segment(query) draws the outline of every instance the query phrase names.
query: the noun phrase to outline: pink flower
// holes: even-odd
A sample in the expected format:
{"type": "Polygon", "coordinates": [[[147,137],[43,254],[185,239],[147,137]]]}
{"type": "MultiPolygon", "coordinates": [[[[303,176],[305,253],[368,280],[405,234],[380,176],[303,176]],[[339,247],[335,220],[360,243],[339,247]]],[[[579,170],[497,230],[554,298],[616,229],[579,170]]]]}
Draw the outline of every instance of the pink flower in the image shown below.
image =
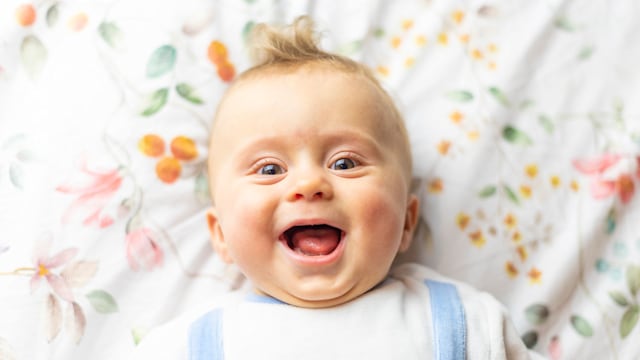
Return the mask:
{"type": "Polygon", "coordinates": [[[127,233],[125,240],[126,242],[126,253],[130,268],[135,271],[138,271],[140,267],[146,270],[151,270],[155,267],[161,266],[163,262],[163,251],[158,245],[155,239],[155,234],[148,228],[139,228],[127,233]]]}
{"type": "Polygon", "coordinates": [[[59,275],[52,272],[52,270],[61,266],[68,262],[77,255],[77,248],[70,248],[63,250],[52,256],[48,256],[51,245],[51,237],[48,235],[41,239],[34,249],[34,254],[35,272],[30,281],[31,289],[32,292],[36,290],[42,278],[45,278],[55,293],[63,299],[72,302],[74,301],[71,289],[64,278],[59,275]]]}
{"type": "Polygon", "coordinates": [[[631,200],[635,192],[635,186],[632,175],[635,171],[635,176],[640,178],[640,157],[633,158],[625,157],[615,154],[605,154],[601,156],[587,159],[577,159],[573,161],[574,167],[582,173],[590,176],[591,180],[590,188],[592,196],[597,199],[605,198],[615,194],[619,196],[620,200],[625,204],[631,200]]]}
{"type": "Polygon", "coordinates": [[[94,225],[104,228],[110,225],[114,222],[113,218],[107,214],[102,213],[105,206],[119,188],[122,182],[122,178],[117,168],[109,171],[94,171],[89,169],[84,162],[81,167],[81,170],[84,175],[82,181],[75,183],[69,183],[58,186],[55,190],[69,194],[75,194],[79,195],[77,199],[73,201],[64,214],[62,220],[63,223],[68,223],[76,214],[89,215],[83,218],[83,224],[87,226],[94,225]]]}

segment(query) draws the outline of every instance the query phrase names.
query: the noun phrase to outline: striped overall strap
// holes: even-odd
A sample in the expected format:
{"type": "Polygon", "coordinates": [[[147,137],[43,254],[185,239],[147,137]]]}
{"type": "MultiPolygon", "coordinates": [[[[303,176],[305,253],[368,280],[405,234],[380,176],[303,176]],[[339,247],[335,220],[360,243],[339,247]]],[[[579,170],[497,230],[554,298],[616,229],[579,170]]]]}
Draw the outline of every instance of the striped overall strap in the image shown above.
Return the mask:
{"type": "Polygon", "coordinates": [[[215,309],[201,317],[192,324],[189,331],[189,360],[224,360],[224,353],[222,337],[222,309],[215,309]]]}
{"type": "Polygon", "coordinates": [[[425,283],[429,289],[431,308],[433,340],[434,354],[434,359],[441,360],[466,360],[466,324],[464,310],[463,306],[456,288],[454,285],[432,280],[425,280],[425,283]]]}

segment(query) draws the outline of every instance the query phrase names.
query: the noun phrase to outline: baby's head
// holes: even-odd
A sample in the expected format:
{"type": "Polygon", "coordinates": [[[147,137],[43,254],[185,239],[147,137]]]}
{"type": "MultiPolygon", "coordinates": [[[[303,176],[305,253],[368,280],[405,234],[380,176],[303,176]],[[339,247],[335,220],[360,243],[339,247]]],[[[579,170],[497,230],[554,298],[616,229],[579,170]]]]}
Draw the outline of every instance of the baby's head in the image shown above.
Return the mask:
{"type": "Polygon", "coordinates": [[[301,17],[287,30],[259,27],[255,43],[260,63],[241,75],[225,94],[218,109],[211,138],[209,167],[211,191],[215,207],[207,214],[213,246],[224,261],[236,264],[258,291],[290,304],[305,307],[328,307],[346,302],[366,292],[385,278],[396,255],[409,247],[418,216],[418,200],[410,193],[411,173],[411,156],[407,133],[400,115],[389,96],[365,67],[349,59],[320,51],[316,46],[310,20],[301,17]]]}

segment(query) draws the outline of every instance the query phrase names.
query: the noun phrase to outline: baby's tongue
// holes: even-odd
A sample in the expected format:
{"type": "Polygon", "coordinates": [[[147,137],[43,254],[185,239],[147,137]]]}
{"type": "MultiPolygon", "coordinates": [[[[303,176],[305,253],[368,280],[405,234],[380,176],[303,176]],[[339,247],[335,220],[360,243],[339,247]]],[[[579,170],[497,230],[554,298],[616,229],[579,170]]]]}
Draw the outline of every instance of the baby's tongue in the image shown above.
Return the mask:
{"type": "Polygon", "coordinates": [[[319,225],[320,226],[300,227],[294,231],[291,237],[291,245],[294,251],[309,256],[317,256],[330,254],[337,247],[340,240],[340,231],[337,229],[329,226],[319,225]]]}

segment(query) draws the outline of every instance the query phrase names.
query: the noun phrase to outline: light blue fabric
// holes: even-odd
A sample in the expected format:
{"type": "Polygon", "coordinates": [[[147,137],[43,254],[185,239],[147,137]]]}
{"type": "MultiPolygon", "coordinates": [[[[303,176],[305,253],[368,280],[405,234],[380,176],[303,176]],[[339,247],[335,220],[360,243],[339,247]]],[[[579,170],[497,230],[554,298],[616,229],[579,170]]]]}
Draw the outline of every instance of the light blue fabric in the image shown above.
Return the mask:
{"type": "Polygon", "coordinates": [[[222,309],[215,309],[201,317],[191,325],[189,336],[189,360],[224,360],[224,354],[222,330],[223,314],[222,309]]]}
{"type": "Polygon", "coordinates": [[[425,284],[429,287],[430,297],[433,334],[434,355],[436,360],[466,360],[466,322],[464,313],[464,309],[456,288],[451,284],[444,283],[432,280],[426,280],[425,284]]]}

